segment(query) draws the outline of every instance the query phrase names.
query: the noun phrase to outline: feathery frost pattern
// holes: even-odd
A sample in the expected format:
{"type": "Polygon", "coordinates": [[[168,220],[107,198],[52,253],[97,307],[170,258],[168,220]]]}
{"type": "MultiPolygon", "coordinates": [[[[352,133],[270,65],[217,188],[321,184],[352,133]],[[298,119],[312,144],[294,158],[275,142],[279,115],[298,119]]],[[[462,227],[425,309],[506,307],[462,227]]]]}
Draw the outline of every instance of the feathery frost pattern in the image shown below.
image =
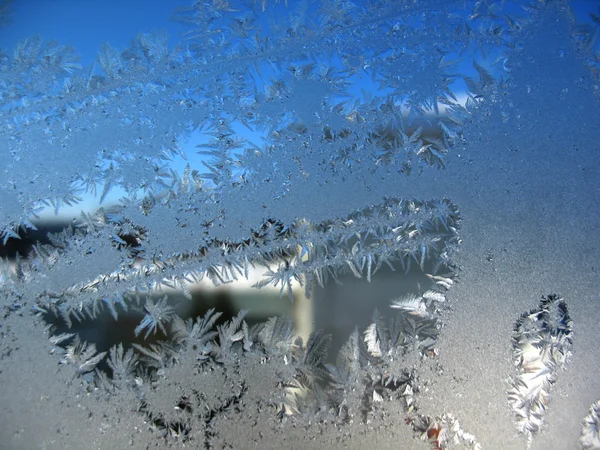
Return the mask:
{"type": "Polygon", "coordinates": [[[58,209],[79,202],[81,192],[100,192],[102,197],[117,187],[138,198],[141,191],[153,197],[170,188],[175,180],[167,165],[171,157],[183,154],[178,141],[180,134],[202,129],[211,139],[205,149],[212,158],[202,179],[223,191],[237,191],[247,185],[269,181],[285,196],[289,186],[310,177],[330,178],[332,174],[345,175],[387,164],[408,173],[423,166],[443,166],[445,155],[461,137],[461,126],[496,80],[478,65],[478,76],[467,79],[474,91],[466,105],[460,103],[450,87],[459,75],[446,55],[452,50],[469,53],[491,44],[484,31],[458,33],[471,20],[494,27],[495,45],[508,46],[523,17],[508,19],[494,5],[485,19],[481,10],[477,19],[469,19],[471,11],[449,14],[454,5],[429,0],[416,6],[405,2],[370,2],[369,7],[347,2],[313,2],[284,14],[289,23],[269,21],[270,12],[222,1],[200,2],[176,12],[175,18],[190,28],[185,41],[172,50],[163,32],[139,34],[128,49],[121,52],[106,43],[99,51],[94,67],[82,69],[73,50],[35,37],[21,42],[11,57],[2,58],[0,140],[3,156],[0,168],[12,174],[0,182],[2,198],[0,230],[5,239],[17,238],[19,229],[30,228],[30,219],[45,205],[58,209]],[[362,73],[372,78],[384,95],[353,95],[362,73]],[[266,136],[263,146],[249,143],[235,131],[239,125],[266,136]],[[425,120],[434,125],[428,132],[417,124],[425,120]],[[34,169],[42,156],[45,162],[43,170],[34,169]],[[404,98],[409,111],[405,113],[398,102],[404,98]],[[434,36],[445,35],[443,44],[434,36]]]}
{"type": "MultiPolygon", "coordinates": [[[[35,36],[20,41],[10,53],[0,52],[0,239],[4,247],[41,228],[41,214],[59,214],[91,193],[104,206],[35,241],[28,256],[0,262],[0,293],[8,321],[28,307],[43,324],[61,373],[69,372],[68,392],[77,398],[107,398],[127,414],[139,418],[165,447],[232,448],[219,431],[230,417],[253,422],[249,429],[294,422],[306,427],[367,425],[393,410],[414,434],[437,449],[458,446],[480,450],[481,444],[446,410],[433,417],[419,413],[424,373],[436,367],[442,311],[447,308],[446,295],[457,280],[452,257],[459,243],[460,209],[451,199],[426,197],[412,185],[445,168],[454,149],[467,140],[468,125],[488,114],[492,104],[505,119],[503,98],[521,56],[520,38],[545,17],[571,14],[563,1],[317,0],[205,0],[174,12],[173,19],[187,27],[181,41],[173,48],[165,31],[140,33],[124,51],[103,43],[92,65],[84,68],[75,49],[35,36]],[[306,340],[297,335],[292,318],[279,316],[260,322],[244,309],[227,316],[217,307],[191,314],[193,290],[208,280],[213,287],[251,280],[251,272],[260,271],[253,285],[259,295],[274,287],[283,301],[293,300],[301,287],[306,297],[349,274],[368,283],[389,269],[401,279],[417,272],[425,279],[413,293],[389,299],[389,308],[373,311],[370,325],[355,328],[337,354],[329,355],[332,339],[326,330],[314,330],[306,340]],[[184,153],[185,141],[193,134],[202,138],[196,152],[203,157],[200,168],[184,153]],[[345,208],[336,201],[349,185],[364,202],[345,208]],[[382,199],[381,182],[392,179],[405,189],[382,199]],[[100,327],[110,327],[106,342],[95,341],[100,327]],[[188,160],[184,170],[176,169],[175,160],[188,160]],[[185,300],[173,300],[173,292],[183,293],[185,300]]],[[[542,426],[551,388],[572,349],[572,324],[565,301],[552,294],[518,320],[513,331],[513,356],[517,371],[507,395],[519,429],[530,443],[542,426]]],[[[573,35],[596,83],[599,79],[600,55],[596,48],[600,15],[593,14],[589,25],[573,27],[573,35]]],[[[581,447],[599,449],[599,405],[596,401],[582,423],[581,447]]],[[[0,26],[9,18],[9,3],[0,3],[0,26]]],[[[431,176],[432,191],[440,192],[436,176],[431,176]]]]}
{"type": "Polygon", "coordinates": [[[512,386],[508,393],[509,403],[515,414],[519,431],[525,435],[529,443],[542,426],[546,409],[549,403],[550,389],[557,379],[559,372],[565,365],[572,349],[572,324],[565,301],[556,295],[550,295],[541,299],[539,306],[528,313],[524,313],[516,322],[513,337],[513,354],[517,375],[512,381],[512,386]]]}
{"type": "MultiPolygon", "coordinates": [[[[93,318],[104,308],[109,308],[114,316],[119,308],[127,309],[142,297],[161,292],[165,289],[176,289],[188,294],[192,287],[205,278],[218,285],[246,278],[250,266],[265,267],[263,278],[255,287],[260,288],[270,284],[280,289],[281,296],[291,296],[292,282],[297,281],[305,286],[305,291],[309,296],[314,285],[323,286],[328,279],[336,279],[339,274],[349,272],[368,281],[384,265],[398,264],[407,272],[413,267],[437,271],[444,264],[450,264],[449,253],[458,242],[458,210],[449,200],[422,202],[389,198],[380,205],[356,211],[347,217],[313,224],[303,219],[289,226],[273,221],[266,222],[243,241],[231,242],[212,240],[195,250],[145,262],[140,258],[144,255],[136,251],[136,269],[131,258],[121,250],[119,269],[109,273],[102,274],[91,280],[54,290],[49,288],[65,282],[63,270],[49,271],[44,279],[39,281],[38,307],[64,317],[71,323],[73,318],[80,321],[86,315],[93,318]]],[[[162,321],[171,316],[164,298],[156,303],[149,299],[144,306],[145,317],[137,333],[145,329],[147,334],[162,330],[162,321]]],[[[44,267],[58,266],[65,258],[60,249],[40,247],[37,253],[42,256],[44,267]]],[[[112,229],[109,223],[102,228],[95,227],[95,236],[100,248],[102,235],[107,236],[104,245],[108,252],[119,255],[115,247],[112,229]]],[[[80,260],[94,258],[94,254],[73,257],[80,260]]],[[[78,229],[77,234],[84,240],[88,233],[78,229]]],[[[105,216],[96,222],[109,222],[105,216]]],[[[31,281],[30,290],[37,283],[31,281]]],[[[143,246],[143,236],[138,237],[143,246]]]]}
{"type": "Polygon", "coordinates": [[[584,419],[582,425],[580,441],[581,445],[584,450],[591,450],[600,448],[600,401],[596,401],[590,406],[588,415],[584,419]]]}

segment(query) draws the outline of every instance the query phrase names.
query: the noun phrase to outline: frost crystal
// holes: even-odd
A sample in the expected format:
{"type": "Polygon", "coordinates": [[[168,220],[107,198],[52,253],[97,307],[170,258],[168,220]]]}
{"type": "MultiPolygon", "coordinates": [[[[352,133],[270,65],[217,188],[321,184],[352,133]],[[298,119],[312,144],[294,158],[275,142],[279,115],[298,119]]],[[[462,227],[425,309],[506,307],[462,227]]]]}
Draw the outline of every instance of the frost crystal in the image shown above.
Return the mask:
{"type": "Polygon", "coordinates": [[[529,443],[540,429],[543,423],[545,413],[549,400],[550,389],[556,380],[560,369],[564,366],[571,352],[572,344],[572,324],[565,301],[556,295],[552,295],[542,298],[538,308],[522,315],[517,321],[513,335],[513,354],[517,375],[512,381],[512,387],[508,393],[509,402],[515,414],[518,428],[526,437],[529,443]]]}

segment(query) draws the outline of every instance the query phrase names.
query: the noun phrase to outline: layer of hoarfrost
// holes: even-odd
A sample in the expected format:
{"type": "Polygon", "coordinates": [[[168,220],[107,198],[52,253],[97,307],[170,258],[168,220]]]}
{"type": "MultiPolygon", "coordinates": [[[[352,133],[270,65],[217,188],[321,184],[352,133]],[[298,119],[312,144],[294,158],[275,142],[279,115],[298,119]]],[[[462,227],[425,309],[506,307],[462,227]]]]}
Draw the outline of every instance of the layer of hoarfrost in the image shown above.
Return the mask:
{"type": "Polygon", "coordinates": [[[551,295],[542,299],[538,307],[522,315],[516,323],[513,335],[513,353],[514,363],[517,370],[517,376],[513,377],[508,395],[510,405],[515,415],[518,430],[525,435],[529,444],[542,426],[549,401],[550,388],[555,382],[570,355],[572,347],[572,324],[565,301],[556,295],[551,295]]]}
{"type": "Polygon", "coordinates": [[[215,203],[225,191],[242,189],[248,184],[270,183],[274,195],[284,195],[308,177],[326,180],[340,173],[351,177],[353,172],[374,170],[381,165],[390,165],[407,174],[425,165],[440,166],[453,143],[461,138],[460,126],[495,79],[474,57],[494,45],[501,49],[512,44],[511,33],[520,26],[519,17],[505,18],[496,7],[456,10],[455,5],[433,2],[428,6],[376,1],[367,7],[348,2],[317,2],[285,11],[240,7],[224,2],[200,2],[176,13],[175,18],[190,27],[186,40],[175,48],[168,48],[164,33],[139,34],[130,48],[122,52],[106,44],[100,49],[93,67],[81,69],[74,50],[36,37],[25,40],[2,63],[2,118],[0,124],[2,163],[2,232],[5,239],[14,237],[19,227],[32,227],[31,221],[44,205],[57,209],[77,202],[84,191],[98,193],[102,199],[117,186],[139,201],[147,195],[168,204],[180,183],[179,176],[167,168],[169,159],[182,152],[178,137],[198,129],[209,139],[203,150],[210,158],[206,168],[195,168],[196,179],[207,187],[217,188],[215,203]],[[474,75],[460,74],[452,52],[468,54],[473,59],[474,75]],[[239,125],[264,137],[263,142],[247,142],[236,130],[239,125]],[[455,95],[462,83],[470,89],[466,102],[455,95]],[[368,78],[375,94],[359,91],[368,78]]]}
{"type": "Polygon", "coordinates": [[[420,372],[435,363],[437,336],[440,328],[439,309],[444,307],[445,293],[453,282],[450,277],[431,276],[431,288],[423,295],[396,299],[391,306],[396,312],[382,314],[374,310],[371,324],[362,333],[355,329],[334,359],[328,356],[331,336],[319,330],[312,333],[305,343],[295,335],[291,319],[283,317],[275,317],[251,326],[245,321],[246,310],[229,321],[220,321],[221,313],[211,309],[202,316],[184,321],[169,307],[165,299],[146,303],[147,314],[135,333],[147,328],[142,344],[134,343],[127,349],[120,343],[105,351],[98,351],[95,345],[84,342],[77,332],[57,333],[61,322],[70,320],[43,312],[38,313],[49,323],[50,339],[62,364],[70,365],[83,384],[108,395],[131,398],[131,410],[144,417],[162,437],[211,448],[219,437],[212,432],[215,422],[223,420],[221,414],[231,410],[232,405],[256,401],[263,405],[265,413],[284,419],[294,417],[301,421],[345,424],[368,421],[384,414],[384,403],[399,402],[406,416],[405,422],[418,436],[437,445],[459,441],[469,448],[480,448],[474,436],[463,431],[455,417],[446,413],[435,419],[418,413],[417,402],[421,385],[420,372]],[[158,327],[167,339],[147,341],[158,327]],[[259,387],[247,374],[253,372],[266,383],[259,387]]]}
{"type": "MultiPolygon", "coordinates": [[[[10,314],[28,305],[43,320],[58,363],[72,368],[79,387],[121,398],[163,438],[187,441],[208,448],[217,444],[219,423],[246,402],[256,402],[283,421],[291,416],[312,422],[346,424],[387,414],[381,405],[399,401],[405,422],[420,437],[440,449],[450,443],[478,449],[480,444],[447,411],[434,418],[419,414],[416,407],[424,366],[435,366],[440,311],[455,280],[451,255],[459,241],[458,207],[448,199],[416,199],[410,190],[371,205],[315,221],[303,210],[291,222],[272,215],[269,200],[301,195],[307,185],[330,191],[338,180],[350,180],[363,187],[367,174],[396,173],[399,177],[424,176],[444,167],[447,154],[464,139],[462,125],[476,118],[481,106],[497,101],[513,73],[511,52],[519,49],[519,36],[553,6],[540,2],[352,2],[263,2],[197,2],[174,15],[190,29],[177,48],[169,48],[163,32],[140,34],[125,52],[103,44],[92,67],[82,68],[73,49],[32,36],[0,59],[0,233],[4,243],[35,227],[35,218],[42,208],[77,204],[85,191],[97,194],[102,201],[117,187],[127,194],[118,204],[83,216],[62,232],[51,234],[47,244],[36,244],[29,259],[0,267],[0,286],[10,314]],[[254,265],[266,268],[257,288],[273,285],[282,297],[292,297],[292,285],[303,284],[308,296],[313,288],[347,272],[368,282],[384,266],[405,274],[415,270],[427,275],[428,285],[416,294],[392,300],[386,315],[374,310],[370,326],[353,332],[337,355],[329,357],[330,336],[315,330],[306,342],[296,338],[289,318],[279,317],[251,325],[243,311],[226,321],[214,309],[195,317],[184,317],[164,293],[175,288],[186,294],[203,278],[217,285],[245,278],[254,265]],[[119,323],[130,315],[136,319],[130,336],[106,349],[87,338],[94,323],[119,323]],[[193,132],[206,138],[199,151],[206,158],[205,167],[188,167],[180,174],[169,165],[174,156],[185,158],[180,140],[193,132]],[[270,218],[249,214],[237,232],[219,230],[237,198],[253,199],[247,210],[269,209],[270,218]]],[[[519,428],[530,441],[541,426],[550,386],[571,348],[571,324],[564,301],[552,295],[516,324],[513,346],[517,371],[508,397],[519,428]]],[[[575,38],[593,73],[597,72],[598,54],[593,51],[597,15],[589,26],[574,26],[575,38]]],[[[583,423],[581,445],[591,449],[597,440],[597,404],[583,423]]]]}

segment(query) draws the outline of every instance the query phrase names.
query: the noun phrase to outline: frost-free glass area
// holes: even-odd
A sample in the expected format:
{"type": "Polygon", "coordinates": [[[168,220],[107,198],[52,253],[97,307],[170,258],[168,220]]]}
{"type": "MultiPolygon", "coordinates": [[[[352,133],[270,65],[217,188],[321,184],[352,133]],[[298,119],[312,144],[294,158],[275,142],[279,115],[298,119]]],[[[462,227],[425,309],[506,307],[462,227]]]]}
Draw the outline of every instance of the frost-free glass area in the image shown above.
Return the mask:
{"type": "Polygon", "coordinates": [[[597,365],[598,275],[598,44],[600,12],[593,1],[327,1],[87,2],[14,0],[0,5],[0,216],[1,379],[3,448],[251,448],[361,448],[375,445],[385,448],[599,448],[597,365]]]}

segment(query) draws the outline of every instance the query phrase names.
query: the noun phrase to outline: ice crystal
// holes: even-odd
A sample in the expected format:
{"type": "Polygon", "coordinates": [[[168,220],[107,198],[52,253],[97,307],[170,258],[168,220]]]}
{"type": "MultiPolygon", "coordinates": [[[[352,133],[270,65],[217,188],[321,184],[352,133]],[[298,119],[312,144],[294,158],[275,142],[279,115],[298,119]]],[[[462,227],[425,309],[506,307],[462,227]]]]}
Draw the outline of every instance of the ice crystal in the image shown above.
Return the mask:
{"type": "Polygon", "coordinates": [[[584,450],[588,450],[600,448],[600,402],[596,401],[590,406],[588,415],[583,419],[580,441],[581,445],[584,450]]]}
{"type": "Polygon", "coordinates": [[[66,348],[65,358],[60,362],[64,364],[71,364],[75,366],[76,373],[82,375],[87,373],[93,371],[98,364],[105,356],[106,352],[98,353],[94,344],[90,344],[83,342],[77,337],[73,343],[66,348]]]}
{"type": "Polygon", "coordinates": [[[131,386],[135,379],[139,358],[137,354],[135,354],[132,348],[124,351],[122,343],[110,348],[109,357],[107,364],[112,372],[111,377],[112,382],[117,386],[123,386],[121,387],[131,386]]]}
{"type": "Polygon", "coordinates": [[[164,297],[155,303],[151,298],[147,299],[144,308],[146,314],[140,324],[136,327],[135,332],[136,336],[146,329],[146,332],[144,336],[147,339],[150,333],[156,334],[156,330],[160,330],[164,334],[166,334],[165,322],[169,322],[173,315],[173,308],[168,303],[168,296],[162,296],[164,297]]]}
{"type": "Polygon", "coordinates": [[[556,380],[559,371],[565,364],[571,352],[572,342],[572,324],[565,301],[556,295],[549,295],[541,300],[538,308],[522,315],[516,323],[513,335],[513,353],[517,376],[513,378],[511,388],[508,393],[509,402],[515,414],[518,428],[527,438],[529,443],[542,426],[549,399],[550,389],[556,380]]]}

